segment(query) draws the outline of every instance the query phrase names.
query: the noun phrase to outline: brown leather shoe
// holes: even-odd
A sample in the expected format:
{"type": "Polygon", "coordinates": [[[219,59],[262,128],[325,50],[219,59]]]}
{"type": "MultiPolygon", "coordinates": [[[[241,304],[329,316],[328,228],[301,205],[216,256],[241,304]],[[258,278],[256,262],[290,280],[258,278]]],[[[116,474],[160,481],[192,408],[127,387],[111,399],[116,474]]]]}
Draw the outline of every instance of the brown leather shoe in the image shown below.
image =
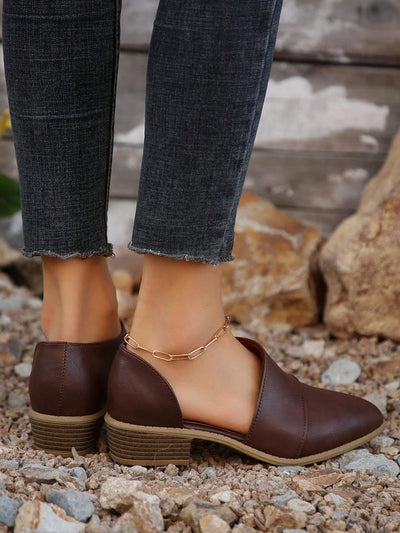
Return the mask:
{"type": "Polygon", "coordinates": [[[107,411],[105,419],[111,457],[118,462],[129,465],[137,464],[144,465],[189,464],[191,439],[200,439],[222,443],[253,458],[276,465],[304,465],[327,459],[362,445],[378,434],[383,428],[383,417],[379,410],[371,403],[358,397],[306,385],[300,382],[295,376],[285,373],[271,358],[263,347],[256,341],[243,337],[236,337],[244,346],[258,355],[262,360],[262,373],[257,404],[249,432],[244,434],[196,421],[183,419],[178,401],[168,381],[153,367],[138,355],[129,350],[122,343],[117,353],[109,377],[107,411]]]}
{"type": "Polygon", "coordinates": [[[84,454],[91,450],[96,443],[103,420],[105,410],[107,383],[109,372],[116,352],[126,332],[121,321],[121,332],[116,338],[94,343],[81,343],[49,341],[39,342],[35,348],[32,371],[29,382],[30,405],[29,414],[35,446],[57,455],[71,455],[71,448],[75,447],[79,453],[84,454]]]}

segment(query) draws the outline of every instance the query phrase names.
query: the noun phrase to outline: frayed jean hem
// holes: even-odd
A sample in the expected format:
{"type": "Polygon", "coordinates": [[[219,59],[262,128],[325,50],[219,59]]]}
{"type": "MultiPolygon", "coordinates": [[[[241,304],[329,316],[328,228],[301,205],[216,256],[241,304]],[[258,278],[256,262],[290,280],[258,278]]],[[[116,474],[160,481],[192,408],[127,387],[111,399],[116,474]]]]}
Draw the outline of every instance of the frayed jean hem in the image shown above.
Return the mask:
{"type": "Polygon", "coordinates": [[[200,262],[206,264],[211,264],[215,266],[223,262],[233,261],[235,258],[231,255],[225,256],[218,258],[214,258],[198,255],[193,255],[181,253],[172,253],[154,250],[133,245],[130,241],[127,246],[129,249],[138,253],[141,254],[149,253],[154,255],[167,257],[177,259],[184,259],[187,261],[193,261],[200,262]]]}
{"type": "Polygon", "coordinates": [[[20,247],[21,254],[26,257],[45,256],[56,257],[61,259],[78,258],[86,259],[92,256],[103,256],[105,257],[114,256],[113,248],[110,243],[107,247],[103,247],[97,250],[91,250],[83,252],[78,251],[69,253],[60,253],[50,250],[36,250],[30,251],[20,247]]]}

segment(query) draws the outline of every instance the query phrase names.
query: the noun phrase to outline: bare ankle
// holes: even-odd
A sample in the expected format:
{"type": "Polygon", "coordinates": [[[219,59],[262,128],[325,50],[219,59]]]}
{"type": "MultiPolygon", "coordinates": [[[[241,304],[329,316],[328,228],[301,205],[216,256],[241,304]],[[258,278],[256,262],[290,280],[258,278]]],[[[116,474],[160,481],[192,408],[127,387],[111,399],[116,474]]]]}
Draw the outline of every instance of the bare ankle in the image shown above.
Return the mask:
{"type": "Polygon", "coordinates": [[[44,296],[41,322],[43,331],[48,340],[64,340],[72,342],[94,342],[108,339],[119,334],[120,328],[118,313],[118,307],[115,290],[105,258],[100,256],[86,259],[75,258],[64,260],[47,257],[43,258],[44,290],[44,296]]]}
{"type": "MultiPolygon", "coordinates": [[[[221,270],[219,266],[175,260],[156,256],[145,256],[143,275],[135,314],[130,334],[144,346],[174,354],[186,353],[207,342],[215,331],[224,324],[224,312],[222,303],[221,270]]],[[[206,422],[245,433],[250,425],[256,402],[260,372],[260,361],[228,331],[195,360],[173,361],[163,361],[153,357],[149,352],[128,347],[153,365],[170,383],[178,399],[184,418],[206,422]]]]}
{"type": "Polygon", "coordinates": [[[218,267],[197,262],[177,260],[163,257],[145,255],[143,275],[137,304],[130,334],[146,345],[150,345],[171,352],[180,352],[206,341],[211,333],[223,324],[224,320],[221,291],[221,271],[218,267]]]}

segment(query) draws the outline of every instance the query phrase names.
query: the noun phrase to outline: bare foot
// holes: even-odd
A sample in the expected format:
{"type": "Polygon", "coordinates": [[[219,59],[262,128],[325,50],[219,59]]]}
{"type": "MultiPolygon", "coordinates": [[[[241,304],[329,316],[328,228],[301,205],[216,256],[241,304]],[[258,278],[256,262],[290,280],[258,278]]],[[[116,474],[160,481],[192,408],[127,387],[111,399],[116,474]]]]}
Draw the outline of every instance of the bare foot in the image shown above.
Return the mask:
{"type": "MultiPolygon", "coordinates": [[[[193,360],[174,361],[166,362],[158,360],[151,355],[140,349],[132,350],[140,355],[156,368],[170,383],[176,395],[182,410],[183,418],[204,422],[243,433],[248,431],[254,412],[258,394],[260,375],[260,361],[258,357],[242,345],[231,333],[227,333],[211,346],[200,356],[193,360]]],[[[187,352],[197,346],[189,346],[187,352]]],[[[158,346],[149,346],[154,349],[158,346]]]]}
{"type": "Polygon", "coordinates": [[[62,259],[43,255],[42,260],[44,283],[44,294],[41,323],[43,331],[48,341],[95,342],[111,339],[120,333],[120,323],[118,318],[116,294],[105,257],[101,256],[92,256],[86,259],[74,258],[62,259]]]}
{"type": "MultiPolygon", "coordinates": [[[[142,281],[136,310],[130,334],[143,346],[172,353],[188,352],[209,341],[212,335],[224,322],[224,313],[221,301],[221,265],[208,265],[198,262],[178,260],[146,254],[142,281]]],[[[184,418],[208,423],[244,433],[248,431],[257,401],[261,369],[260,359],[240,343],[229,330],[200,356],[194,360],[172,361],[161,361],[142,349],[132,350],[150,363],[169,381],[178,399],[184,418]]]]}

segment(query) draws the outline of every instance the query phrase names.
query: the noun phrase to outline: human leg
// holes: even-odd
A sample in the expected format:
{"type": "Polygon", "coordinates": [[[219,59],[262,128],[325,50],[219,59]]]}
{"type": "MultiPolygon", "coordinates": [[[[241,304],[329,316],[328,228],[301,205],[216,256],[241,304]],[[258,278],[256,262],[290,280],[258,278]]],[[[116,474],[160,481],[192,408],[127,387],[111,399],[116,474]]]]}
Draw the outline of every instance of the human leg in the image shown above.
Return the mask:
{"type": "Polygon", "coordinates": [[[107,0],[83,2],[76,0],[66,2],[15,0],[4,0],[3,5],[3,49],[8,97],[20,183],[24,238],[23,254],[27,256],[42,255],[44,280],[43,329],[48,339],[88,342],[107,339],[119,332],[115,293],[107,268],[105,257],[112,254],[112,246],[107,240],[107,206],[113,144],[115,98],[119,48],[120,1],[111,2],[107,0]]]}
{"type": "MultiPolygon", "coordinates": [[[[146,253],[142,281],[131,333],[145,344],[169,351],[183,351],[203,342],[224,320],[221,289],[221,262],[233,260],[232,252],[236,211],[260,117],[271,66],[281,6],[280,0],[249,0],[233,3],[217,2],[161,0],[155,21],[150,48],[147,76],[145,142],[137,208],[130,248],[146,253]]],[[[260,370],[259,359],[228,332],[207,354],[188,365],[169,365],[137,350],[171,381],[186,417],[217,423],[244,432],[250,424],[257,396],[260,370]]]]}
{"type": "Polygon", "coordinates": [[[174,354],[186,353],[207,342],[224,318],[221,290],[222,262],[233,260],[232,251],[236,211],[261,112],[270,70],[280,10],[280,2],[260,0],[237,2],[179,2],[161,0],[154,27],[148,64],[145,143],[137,209],[130,248],[145,254],[143,274],[136,310],[127,344],[119,349],[110,375],[107,423],[111,453],[116,460],[128,464],[187,464],[190,440],[197,437],[223,442],[258,459],[280,464],[302,464],[324,459],[352,448],[371,438],[382,429],[382,417],[375,407],[360,399],[307,387],[281,371],[259,344],[233,336],[229,330],[196,359],[179,361],[161,360],[139,346],[174,354]]]}
{"type": "Polygon", "coordinates": [[[125,332],[118,319],[115,291],[105,258],[113,253],[106,233],[108,192],[111,167],[116,86],[119,46],[120,0],[66,1],[40,0],[4,0],[3,5],[3,50],[8,97],[21,190],[21,200],[25,248],[21,251],[25,256],[42,256],[44,284],[42,327],[47,340],[36,344],[29,383],[30,401],[30,417],[35,445],[55,453],[70,454],[72,445],[82,453],[90,450],[95,443],[103,418],[105,403],[105,388],[111,363],[125,332]]]}
{"type": "Polygon", "coordinates": [[[130,248],[139,252],[149,252],[175,258],[197,260],[214,264],[232,260],[235,215],[260,117],[271,66],[281,7],[281,0],[243,0],[233,3],[224,1],[208,2],[201,0],[161,0],[154,23],[147,68],[145,138],[137,206],[130,248]]]}

